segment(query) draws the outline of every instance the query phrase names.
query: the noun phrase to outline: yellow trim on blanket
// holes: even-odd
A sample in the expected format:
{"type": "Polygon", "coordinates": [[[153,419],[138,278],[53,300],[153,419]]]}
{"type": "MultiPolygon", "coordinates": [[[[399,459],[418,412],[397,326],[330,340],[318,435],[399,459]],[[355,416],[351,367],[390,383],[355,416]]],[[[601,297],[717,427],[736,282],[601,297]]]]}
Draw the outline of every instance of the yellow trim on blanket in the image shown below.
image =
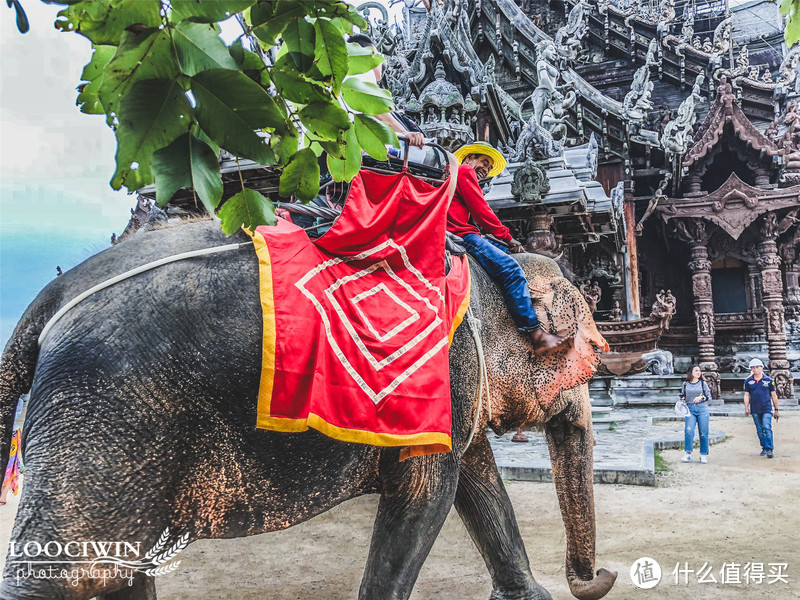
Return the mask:
{"type": "Polygon", "coordinates": [[[455,332],[460,325],[469,307],[471,290],[471,274],[468,261],[467,260],[466,265],[468,283],[467,284],[467,291],[465,296],[461,303],[453,321],[448,337],[448,348],[452,343],[455,332]]]}
{"type": "Polygon", "coordinates": [[[263,319],[263,330],[262,369],[258,397],[257,413],[259,419],[270,414],[270,409],[275,373],[276,343],[277,334],[273,290],[273,281],[269,249],[263,236],[257,232],[252,233],[246,230],[251,235],[259,262],[259,275],[260,295],[263,319]]]}
{"type": "Polygon", "coordinates": [[[396,434],[369,432],[364,430],[342,428],[329,423],[315,413],[310,413],[306,419],[296,419],[271,416],[264,414],[259,410],[256,427],[260,429],[266,429],[283,432],[300,432],[312,428],[330,437],[341,441],[368,444],[382,447],[419,445],[428,446],[443,446],[438,452],[449,452],[451,448],[451,439],[449,435],[441,432],[423,432],[412,434],[396,434]]]}

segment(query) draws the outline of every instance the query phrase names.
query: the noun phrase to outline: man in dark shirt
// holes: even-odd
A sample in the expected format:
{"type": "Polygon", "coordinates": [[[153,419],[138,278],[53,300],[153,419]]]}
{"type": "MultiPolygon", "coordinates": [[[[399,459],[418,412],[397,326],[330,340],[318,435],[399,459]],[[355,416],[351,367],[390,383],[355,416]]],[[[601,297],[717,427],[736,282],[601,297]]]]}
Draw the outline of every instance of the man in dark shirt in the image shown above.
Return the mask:
{"type": "Polygon", "coordinates": [[[507,252],[520,253],[525,251],[521,243],[512,237],[507,227],[502,224],[487,203],[479,184],[479,180],[497,175],[505,169],[506,161],[500,152],[484,141],[461,146],[454,154],[461,163],[458,173],[457,187],[448,212],[447,230],[463,239],[463,244],[469,253],[487,272],[500,287],[506,304],[518,330],[528,336],[537,355],[555,350],[568,343],[571,339],[549,333],[541,327],[531,301],[527,280],[519,264],[507,252]],[[507,242],[511,250],[502,249],[481,235],[479,228],[485,232],[507,242]]]}
{"type": "Polygon", "coordinates": [[[755,357],[750,362],[751,376],[744,381],[744,395],[745,415],[752,415],[762,449],[761,455],[772,459],[774,450],[772,426],[773,412],[775,421],[779,420],[778,400],[774,381],[763,374],[763,362],[755,357]]]}

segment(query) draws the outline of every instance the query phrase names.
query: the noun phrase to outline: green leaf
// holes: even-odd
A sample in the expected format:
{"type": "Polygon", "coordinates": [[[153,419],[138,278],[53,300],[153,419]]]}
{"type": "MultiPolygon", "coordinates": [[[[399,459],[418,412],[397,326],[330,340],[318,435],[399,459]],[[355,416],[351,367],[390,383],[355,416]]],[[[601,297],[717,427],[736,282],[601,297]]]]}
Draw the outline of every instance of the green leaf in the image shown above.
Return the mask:
{"type": "Polygon", "coordinates": [[[355,6],[351,4],[347,4],[347,15],[342,17],[344,18],[357,27],[362,30],[366,30],[369,26],[369,24],[361,15],[358,10],[355,6]]]}
{"type": "Polygon", "coordinates": [[[133,85],[130,91],[121,101],[120,108],[119,125],[116,132],[118,146],[116,156],[117,169],[111,181],[111,187],[118,190],[123,184],[130,190],[135,190],[152,182],[150,160],[153,152],[167,145],[180,135],[187,131],[191,122],[192,110],[181,86],[178,81],[158,79],[140,81],[133,85]]]}
{"type": "Polygon", "coordinates": [[[64,31],[72,31],[85,36],[97,45],[118,45],[125,29],[137,25],[143,27],[155,27],[161,24],[161,4],[159,0],[85,0],[67,7],[58,13],[55,27],[64,31]]]}
{"type": "Polygon", "coordinates": [[[237,65],[241,68],[244,58],[244,48],[241,37],[235,40],[228,48],[228,50],[231,56],[235,61],[237,65]]]}
{"type": "Polygon", "coordinates": [[[265,65],[262,59],[255,53],[248,50],[244,50],[243,60],[241,66],[243,71],[261,71],[265,69],[265,65]]]}
{"type": "Polygon", "coordinates": [[[178,61],[184,75],[191,77],[203,71],[213,69],[229,69],[238,70],[238,66],[214,28],[210,25],[186,21],[179,24],[174,30],[172,37],[178,61]]]}
{"type": "Polygon", "coordinates": [[[178,190],[184,188],[193,188],[205,207],[209,214],[213,214],[222,197],[223,185],[217,155],[209,145],[188,132],[178,138],[168,146],[153,153],[151,167],[156,183],[156,195],[159,206],[164,207],[178,190]]]}
{"type": "Polygon", "coordinates": [[[370,155],[379,160],[386,160],[388,156],[386,145],[391,145],[395,147],[399,147],[399,142],[396,135],[392,129],[383,123],[373,117],[363,114],[357,114],[355,117],[355,132],[360,146],[370,155]]]}
{"type": "Polygon", "coordinates": [[[330,20],[321,18],[316,21],[314,27],[316,31],[316,42],[314,52],[314,59],[318,69],[324,75],[331,75],[334,94],[338,95],[341,84],[348,71],[348,51],[341,32],[330,20]]]}
{"type": "Polygon", "coordinates": [[[329,152],[327,159],[328,169],[335,181],[350,181],[359,171],[361,167],[362,153],[361,147],[357,138],[355,127],[351,127],[345,134],[344,158],[340,159],[329,152]]]}
{"type": "Polygon", "coordinates": [[[279,92],[288,100],[303,104],[309,104],[316,101],[328,101],[331,97],[324,86],[303,76],[296,68],[288,54],[277,59],[271,70],[271,77],[279,92]]]}
{"type": "Polygon", "coordinates": [[[227,19],[235,14],[243,11],[255,3],[255,0],[169,0],[172,7],[171,19],[175,22],[190,19],[195,22],[214,23],[227,19]]]}
{"type": "Polygon", "coordinates": [[[318,143],[326,153],[333,156],[338,159],[344,159],[346,155],[346,147],[343,141],[324,141],[320,140],[318,143]]]}
{"type": "Polygon", "coordinates": [[[270,139],[270,145],[275,154],[277,164],[281,166],[285,165],[297,151],[299,146],[299,135],[296,127],[289,127],[286,131],[273,134],[270,139]]]}
{"type": "Polygon", "coordinates": [[[172,42],[167,30],[148,29],[137,32],[128,31],[124,33],[113,59],[106,66],[99,92],[99,97],[108,116],[119,112],[119,103],[137,81],[151,79],[175,79],[181,71],[172,51],[172,42]]]}
{"type": "Polygon", "coordinates": [[[327,102],[315,102],[307,105],[297,114],[304,125],[305,125],[316,135],[321,138],[332,140],[336,140],[341,138],[345,130],[350,127],[350,122],[348,113],[341,108],[334,100],[327,102]]]}
{"type": "Polygon", "coordinates": [[[105,112],[102,104],[98,96],[98,92],[103,82],[103,71],[108,63],[112,58],[117,48],[114,46],[102,45],[104,46],[95,46],[91,61],[84,68],[81,75],[81,79],[87,83],[81,85],[79,94],[77,100],[81,112],[88,114],[102,114],[105,112]]]}
{"type": "Polygon", "coordinates": [[[365,73],[376,67],[384,62],[385,58],[376,52],[374,48],[368,47],[363,47],[354,43],[347,43],[348,61],[348,68],[347,75],[353,75],[365,73]]]}
{"type": "Polygon", "coordinates": [[[276,225],[274,204],[254,189],[245,188],[225,202],[217,215],[221,219],[223,232],[230,237],[244,226],[252,231],[260,225],[276,225]]]}
{"type": "Polygon", "coordinates": [[[294,19],[288,24],[283,33],[283,38],[287,46],[288,53],[298,70],[305,73],[311,67],[314,62],[315,34],[315,26],[313,25],[304,18],[294,19]]]}
{"type": "Polygon", "coordinates": [[[347,105],[352,109],[370,115],[390,113],[394,108],[391,93],[387,90],[383,90],[373,83],[362,81],[356,78],[349,78],[342,84],[342,96],[347,105]]]}
{"type": "Polygon", "coordinates": [[[250,10],[251,23],[254,33],[263,44],[268,47],[275,45],[278,38],[291,21],[297,19],[304,19],[306,12],[304,6],[294,0],[260,0],[250,10]]]}
{"type": "Polygon", "coordinates": [[[297,151],[281,174],[279,186],[279,194],[284,197],[288,197],[294,194],[301,201],[311,201],[319,192],[319,186],[320,170],[316,155],[311,148],[305,148],[297,151]]]}
{"type": "Polygon", "coordinates": [[[198,122],[213,140],[232,153],[249,158],[262,164],[271,164],[274,158],[267,144],[254,130],[266,127],[286,128],[286,112],[260,86],[238,71],[226,70],[210,70],[200,73],[192,78],[191,89],[197,101],[196,111],[198,122]]]}
{"type": "Polygon", "coordinates": [[[780,13],[787,17],[784,35],[788,47],[790,47],[800,41],[800,0],[782,0],[780,7],[780,13]]]}

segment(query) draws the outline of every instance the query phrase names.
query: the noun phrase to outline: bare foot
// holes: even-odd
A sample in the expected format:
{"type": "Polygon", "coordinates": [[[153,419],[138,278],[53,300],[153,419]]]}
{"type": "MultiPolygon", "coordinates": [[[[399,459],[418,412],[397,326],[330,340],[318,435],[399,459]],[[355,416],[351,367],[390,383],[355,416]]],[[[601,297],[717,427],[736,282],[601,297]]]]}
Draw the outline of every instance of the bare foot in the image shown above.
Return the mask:
{"type": "Polygon", "coordinates": [[[534,348],[534,353],[538,355],[542,355],[559,350],[566,347],[572,343],[573,338],[550,333],[541,328],[529,332],[529,337],[533,344],[534,348]]]}

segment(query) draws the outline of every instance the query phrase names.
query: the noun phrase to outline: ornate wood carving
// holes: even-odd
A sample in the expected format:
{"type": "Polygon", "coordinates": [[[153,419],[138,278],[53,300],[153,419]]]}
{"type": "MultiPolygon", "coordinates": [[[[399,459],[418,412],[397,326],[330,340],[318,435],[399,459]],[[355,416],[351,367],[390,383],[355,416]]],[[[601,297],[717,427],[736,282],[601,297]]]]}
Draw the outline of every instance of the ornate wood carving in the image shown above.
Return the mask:
{"type": "Polygon", "coordinates": [[[759,226],[759,232],[762,237],[756,248],[757,256],[756,262],[761,272],[762,292],[771,375],[776,381],[777,393],[780,398],[793,398],[792,378],[786,353],[786,337],[783,298],[783,285],[780,269],[781,259],[778,254],[777,237],[788,230],[794,222],[794,217],[800,209],[795,209],[780,221],[775,213],[766,214],[759,226]]]}
{"type": "MultiPolygon", "coordinates": [[[[705,218],[719,226],[736,241],[747,227],[755,221],[764,213],[797,206],[800,202],[800,185],[786,188],[769,190],[751,186],[741,180],[736,174],[732,173],[726,182],[715,191],[698,197],[688,198],[671,198],[661,201],[656,209],[665,222],[675,219],[698,218],[705,218]]],[[[676,226],[680,235],[680,226],[676,226]]]]}

